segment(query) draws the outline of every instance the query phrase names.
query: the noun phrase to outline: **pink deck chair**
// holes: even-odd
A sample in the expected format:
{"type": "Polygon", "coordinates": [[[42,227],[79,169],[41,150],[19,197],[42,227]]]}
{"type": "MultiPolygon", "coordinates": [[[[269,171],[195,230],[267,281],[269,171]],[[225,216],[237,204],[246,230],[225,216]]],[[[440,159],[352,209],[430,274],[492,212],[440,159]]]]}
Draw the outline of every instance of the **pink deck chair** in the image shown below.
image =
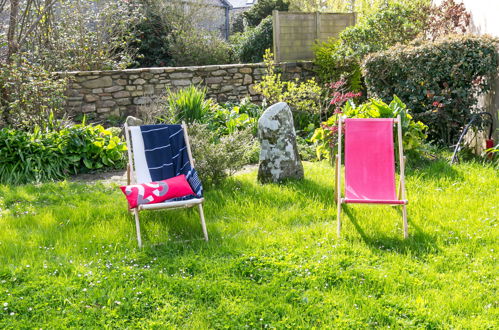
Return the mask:
{"type": "Polygon", "coordinates": [[[401,122],[400,115],[395,119],[391,118],[373,119],[360,119],[340,118],[339,125],[339,132],[341,132],[343,123],[345,124],[345,197],[342,199],[341,186],[341,165],[342,143],[340,133],[338,144],[338,154],[336,158],[336,178],[337,226],[338,237],[340,237],[341,227],[341,206],[345,203],[379,204],[398,205],[402,206],[402,210],[404,230],[404,237],[408,237],[407,211],[406,206],[408,202],[406,198],[404,174],[405,157],[403,155],[401,122]],[[400,182],[397,196],[395,180],[395,166],[393,128],[394,123],[398,125],[398,139],[400,174],[400,182]]]}

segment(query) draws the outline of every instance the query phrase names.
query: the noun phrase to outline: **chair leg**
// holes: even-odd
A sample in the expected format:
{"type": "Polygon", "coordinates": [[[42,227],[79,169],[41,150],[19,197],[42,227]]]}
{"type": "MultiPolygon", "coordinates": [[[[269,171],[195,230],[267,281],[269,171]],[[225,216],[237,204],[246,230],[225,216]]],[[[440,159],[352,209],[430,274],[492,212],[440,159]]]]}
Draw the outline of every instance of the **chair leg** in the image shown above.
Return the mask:
{"type": "Polygon", "coordinates": [[[198,205],[199,209],[199,212],[202,228],[205,240],[208,241],[208,234],[205,222],[204,213],[202,204],[200,204],[198,205]]]}
{"type": "Polygon", "coordinates": [[[341,235],[341,201],[338,201],[337,204],[337,235],[339,239],[341,235]]]}
{"type": "Polygon", "coordinates": [[[142,243],[140,229],[139,215],[139,211],[136,209],[134,209],[135,222],[136,226],[137,239],[139,248],[143,247],[142,246],[142,243]]]}
{"type": "Polygon", "coordinates": [[[407,212],[407,206],[405,205],[403,205],[402,208],[403,223],[404,229],[404,238],[407,238],[408,236],[408,229],[407,212]]]}
{"type": "Polygon", "coordinates": [[[339,188],[338,181],[339,161],[338,156],[337,154],[335,157],[335,182],[334,199],[337,204],[338,202],[338,192],[339,188]]]}

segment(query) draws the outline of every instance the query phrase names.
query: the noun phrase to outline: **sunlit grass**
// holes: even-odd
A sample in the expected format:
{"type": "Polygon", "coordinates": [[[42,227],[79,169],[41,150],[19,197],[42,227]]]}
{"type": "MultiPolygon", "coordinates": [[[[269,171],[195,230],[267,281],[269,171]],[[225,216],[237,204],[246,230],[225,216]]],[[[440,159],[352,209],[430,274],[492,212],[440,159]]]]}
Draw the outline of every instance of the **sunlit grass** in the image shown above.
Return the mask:
{"type": "Polygon", "coordinates": [[[145,248],[137,250],[133,220],[126,210],[126,202],[117,186],[64,182],[14,187],[0,186],[0,328],[127,327],[255,328],[268,327],[349,327],[496,328],[498,319],[497,270],[499,195],[499,174],[492,168],[469,162],[451,168],[443,160],[409,168],[407,179],[410,238],[403,240],[401,215],[398,209],[388,206],[349,205],[344,209],[342,239],[336,239],[336,208],[333,202],[333,179],[331,167],[325,163],[305,164],[305,181],[276,185],[258,185],[255,172],[237,176],[207,193],[205,206],[210,242],[204,242],[196,210],[142,212],[142,225],[145,248]]]}

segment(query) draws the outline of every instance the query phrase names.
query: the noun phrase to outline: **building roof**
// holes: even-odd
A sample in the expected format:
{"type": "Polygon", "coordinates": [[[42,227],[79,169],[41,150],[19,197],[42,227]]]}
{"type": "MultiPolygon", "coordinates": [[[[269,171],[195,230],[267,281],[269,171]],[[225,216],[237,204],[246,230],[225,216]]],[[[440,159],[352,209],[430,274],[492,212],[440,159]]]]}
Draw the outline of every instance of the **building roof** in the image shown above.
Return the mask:
{"type": "Polygon", "coordinates": [[[226,0],[227,2],[231,4],[232,8],[236,9],[237,8],[245,8],[253,6],[257,1],[258,0],[226,0]]]}

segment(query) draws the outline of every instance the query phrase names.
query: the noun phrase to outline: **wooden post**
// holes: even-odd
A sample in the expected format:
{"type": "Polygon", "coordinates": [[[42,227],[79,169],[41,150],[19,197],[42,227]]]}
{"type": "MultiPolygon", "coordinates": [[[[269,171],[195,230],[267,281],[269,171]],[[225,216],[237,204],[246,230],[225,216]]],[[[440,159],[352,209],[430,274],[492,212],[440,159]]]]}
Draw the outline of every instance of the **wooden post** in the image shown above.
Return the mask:
{"type": "Polygon", "coordinates": [[[129,127],[127,123],[125,123],[124,128],[125,135],[127,148],[128,160],[128,166],[129,170],[128,179],[128,184],[132,183],[136,184],[136,179],[135,177],[133,160],[132,151],[132,147],[131,140],[129,135],[130,131],[129,127]]]}
{"type": "Polygon", "coordinates": [[[316,27],[315,40],[318,41],[319,41],[320,36],[321,22],[321,16],[320,12],[316,12],[315,18],[316,20],[316,27]]]}
{"type": "Polygon", "coordinates": [[[139,214],[138,208],[135,208],[134,211],[135,220],[136,228],[137,239],[139,248],[143,247],[142,246],[141,233],[140,229],[139,214]]]}
{"type": "Polygon", "coordinates": [[[336,194],[337,192],[337,233],[339,239],[341,235],[341,206],[342,202],[341,193],[341,166],[342,144],[342,123],[344,119],[340,116],[339,120],[338,135],[338,166],[338,170],[336,174],[337,176],[337,182],[338,188],[336,194]]]}
{"type": "MultiPolygon", "coordinates": [[[[399,153],[400,175],[400,185],[401,199],[406,201],[405,180],[405,163],[403,153],[402,128],[402,124],[400,114],[396,120],[398,127],[398,145],[399,153]]],[[[408,231],[407,212],[407,208],[406,203],[402,205],[404,233],[404,238],[408,238],[408,231]]]]}
{"type": "Polygon", "coordinates": [[[280,63],[281,58],[280,49],[280,28],[279,11],[275,10],[272,11],[273,27],[273,44],[274,60],[276,63],[280,63]]]}
{"type": "Polygon", "coordinates": [[[334,199],[338,204],[338,193],[339,189],[338,182],[339,162],[338,164],[339,158],[337,154],[335,157],[335,184],[334,195],[334,199]]]}
{"type": "Polygon", "coordinates": [[[192,155],[189,138],[188,135],[186,122],[185,124],[184,120],[182,123],[182,127],[184,135],[184,139],[186,144],[189,160],[191,164],[191,166],[193,169],[195,165],[194,163],[194,159],[192,155]]]}
{"type": "MultiPolygon", "coordinates": [[[[194,159],[192,155],[189,138],[188,136],[187,127],[186,123],[183,120],[182,125],[182,127],[184,135],[184,139],[186,144],[189,160],[191,164],[191,166],[194,170],[195,163],[194,165],[194,159]]],[[[199,204],[198,207],[203,234],[206,241],[208,241],[208,234],[205,221],[204,212],[202,204],[199,204]]]]}

